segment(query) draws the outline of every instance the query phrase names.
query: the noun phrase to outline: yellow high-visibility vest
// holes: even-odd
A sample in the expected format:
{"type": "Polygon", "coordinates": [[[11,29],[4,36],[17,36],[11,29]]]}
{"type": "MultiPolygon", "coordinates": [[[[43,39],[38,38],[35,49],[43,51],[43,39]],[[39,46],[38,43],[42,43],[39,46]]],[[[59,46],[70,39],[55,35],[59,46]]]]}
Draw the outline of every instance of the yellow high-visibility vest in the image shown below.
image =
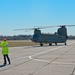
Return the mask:
{"type": "Polygon", "coordinates": [[[9,53],[8,42],[6,41],[2,42],[1,41],[2,50],[2,54],[5,55],[9,53]]]}

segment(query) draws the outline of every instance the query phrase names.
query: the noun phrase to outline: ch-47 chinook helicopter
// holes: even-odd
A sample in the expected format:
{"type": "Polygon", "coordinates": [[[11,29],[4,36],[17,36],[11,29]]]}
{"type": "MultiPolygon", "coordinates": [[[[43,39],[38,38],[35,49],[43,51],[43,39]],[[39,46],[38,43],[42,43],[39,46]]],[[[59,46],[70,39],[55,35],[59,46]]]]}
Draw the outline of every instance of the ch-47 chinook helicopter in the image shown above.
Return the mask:
{"type": "MultiPolygon", "coordinates": [[[[45,42],[47,44],[48,43],[50,47],[54,42],[56,46],[58,42],[59,43],[64,43],[66,45],[68,44],[66,42],[68,38],[67,34],[67,30],[66,26],[75,26],[75,25],[60,25],[58,26],[48,26],[44,27],[34,28],[28,29],[28,30],[34,30],[34,33],[32,39],[31,37],[31,41],[36,43],[40,43],[40,47],[41,45],[42,47],[45,42]],[[58,28],[57,32],[56,32],[53,34],[47,34],[41,33],[41,30],[39,29],[50,28],[52,27],[61,27],[59,28],[58,28]]],[[[16,30],[27,30],[27,29],[15,29],[16,30]]]]}

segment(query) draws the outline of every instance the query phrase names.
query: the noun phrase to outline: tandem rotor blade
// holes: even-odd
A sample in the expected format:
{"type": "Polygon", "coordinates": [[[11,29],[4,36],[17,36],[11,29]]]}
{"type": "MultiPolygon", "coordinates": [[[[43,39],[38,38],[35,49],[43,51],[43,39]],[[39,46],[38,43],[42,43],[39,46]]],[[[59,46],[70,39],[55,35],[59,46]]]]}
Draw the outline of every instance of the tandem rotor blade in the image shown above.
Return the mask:
{"type": "Polygon", "coordinates": [[[49,28],[56,27],[62,27],[63,26],[68,27],[75,26],[75,25],[58,25],[56,26],[51,26],[39,27],[39,29],[49,28]]]}
{"type": "Polygon", "coordinates": [[[75,26],[75,25],[62,25],[65,26],[69,26],[67,27],[74,26],[75,26]]]}
{"type": "Polygon", "coordinates": [[[50,28],[55,26],[46,26],[44,27],[36,27],[32,28],[20,29],[12,29],[15,31],[26,30],[30,30],[41,29],[50,28]]]}
{"type": "Polygon", "coordinates": [[[14,31],[23,30],[34,30],[34,28],[29,28],[25,29],[13,29],[14,31]]]}
{"type": "Polygon", "coordinates": [[[63,25],[51,26],[43,26],[31,28],[21,29],[14,29],[14,31],[23,30],[30,30],[41,29],[49,28],[58,27],[66,26],[67,27],[75,26],[75,25],[64,25],[63,23],[63,25]]]}

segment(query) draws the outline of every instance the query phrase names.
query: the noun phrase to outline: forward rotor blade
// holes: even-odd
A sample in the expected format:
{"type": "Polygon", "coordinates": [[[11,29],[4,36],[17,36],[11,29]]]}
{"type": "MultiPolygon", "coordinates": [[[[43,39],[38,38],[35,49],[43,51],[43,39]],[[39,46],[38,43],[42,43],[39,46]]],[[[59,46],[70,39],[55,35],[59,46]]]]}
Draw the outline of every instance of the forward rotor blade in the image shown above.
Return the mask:
{"type": "Polygon", "coordinates": [[[14,31],[21,30],[34,30],[34,28],[30,28],[26,29],[14,29],[14,31]]]}

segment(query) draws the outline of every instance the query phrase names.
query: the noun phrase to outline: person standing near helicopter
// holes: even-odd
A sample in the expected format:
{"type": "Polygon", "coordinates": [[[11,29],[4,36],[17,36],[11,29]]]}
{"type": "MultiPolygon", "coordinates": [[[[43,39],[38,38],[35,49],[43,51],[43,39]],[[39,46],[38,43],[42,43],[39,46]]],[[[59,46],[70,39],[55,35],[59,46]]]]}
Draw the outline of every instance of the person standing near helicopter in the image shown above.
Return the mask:
{"type": "Polygon", "coordinates": [[[4,64],[2,65],[6,65],[7,64],[6,59],[6,57],[9,63],[9,66],[11,64],[10,59],[8,55],[9,53],[8,42],[7,43],[6,38],[4,38],[4,41],[0,43],[0,45],[2,48],[2,52],[4,59],[4,64]]]}

